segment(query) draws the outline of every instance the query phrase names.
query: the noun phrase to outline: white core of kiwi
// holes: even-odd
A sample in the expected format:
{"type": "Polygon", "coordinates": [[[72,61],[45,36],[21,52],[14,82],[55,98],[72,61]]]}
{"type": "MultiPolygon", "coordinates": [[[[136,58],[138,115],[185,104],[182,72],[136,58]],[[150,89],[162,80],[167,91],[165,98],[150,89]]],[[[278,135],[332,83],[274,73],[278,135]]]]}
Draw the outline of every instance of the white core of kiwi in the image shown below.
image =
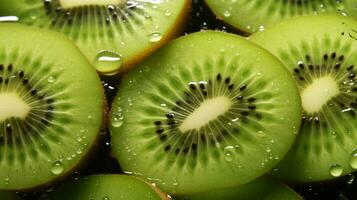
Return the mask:
{"type": "Polygon", "coordinates": [[[83,6],[94,5],[118,5],[124,2],[126,0],[60,0],[60,3],[62,7],[66,9],[71,8],[83,6]]]}
{"type": "Polygon", "coordinates": [[[21,98],[15,93],[11,92],[12,93],[0,93],[0,122],[10,118],[15,117],[23,119],[27,116],[31,109],[31,107],[21,98]]]}
{"type": "Polygon", "coordinates": [[[325,76],[325,77],[320,78],[313,81],[313,83],[308,86],[303,90],[301,94],[302,102],[303,109],[307,112],[310,113],[318,112],[330,99],[339,94],[339,89],[337,83],[333,78],[329,76],[325,76]]]}
{"type": "Polygon", "coordinates": [[[230,109],[232,105],[232,101],[228,98],[223,96],[219,96],[214,98],[205,100],[198,108],[187,117],[179,127],[180,132],[186,132],[186,131],[195,129],[198,130],[202,127],[226,112],[230,109]]]}

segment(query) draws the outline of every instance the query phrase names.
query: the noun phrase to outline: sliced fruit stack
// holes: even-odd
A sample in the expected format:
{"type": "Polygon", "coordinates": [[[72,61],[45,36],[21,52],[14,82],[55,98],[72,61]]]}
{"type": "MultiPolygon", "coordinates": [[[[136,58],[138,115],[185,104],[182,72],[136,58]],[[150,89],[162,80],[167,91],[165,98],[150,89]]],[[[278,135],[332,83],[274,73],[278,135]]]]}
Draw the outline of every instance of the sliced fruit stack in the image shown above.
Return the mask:
{"type": "Polygon", "coordinates": [[[28,189],[44,185],[70,172],[79,164],[94,145],[103,122],[103,112],[105,107],[104,94],[99,78],[89,63],[74,44],[62,35],[52,32],[48,32],[40,29],[30,28],[17,24],[1,24],[0,29],[1,46],[0,51],[0,105],[1,110],[0,119],[0,180],[0,189],[21,190],[28,189]]]}
{"type": "Polygon", "coordinates": [[[99,72],[109,76],[120,72],[124,72],[148,56],[155,50],[180,33],[181,28],[184,24],[190,1],[188,0],[176,0],[172,1],[160,0],[77,0],[17,0],[10,3],[5,0],[0,0],[0,11],[1,15],[18,16],[19,22],[29,25],[57,31],[63,33],[76,43],[87,58],[99,72]]]}
{"type": "Polygon", "coordinates": [[[216,183],[220,183],[220,187],[231,187],[249,182],[266,173],[284,156],[294,141],[300,122],[300,100],[297,88],[292,78],[281,62],[263,49],[237,36],[218,32],[200,32],[183,37],[169,44],[128,74],[123,80],[117,97],[112,107],[111,127],[113,152],[124,170],[136,174],[144,174],[154,180],[156,184],[166,192],[180,194],[208,191],[216,188],[216,183]]]}
{"type": "Polygon", "coordinates": [[[50,187],[52,192],[39,193],[40,199],[70,199],[138,200],[149,199],[231,200],[260,199],[274,200],[283,199],[303,199],[300,195],[283,183],[304,183],[331,180],[357,170],[357,125],[356,121],[357,97],[356,77],[357,57],[357,21],[345,15],[353,15],[352,6],[357,5],[357,1],[265,1],[259,0],[205,1],[217,16],[233,26],[253,34],[246,38],[234,34],[215,31],[204,31],[190,34],[168,42],[179,34],[189,10],[190,0],[19,0],[12,2],[0,0],[0,16],[15,16],[16,22],[0,22],[0,199],[35,198],[25,192],[38,192],[50,187]],[[68,177],[76,170],[81,171],[81,167],[90,168],[89,157],[94,156],[106,128],[110,130],[112,155],[119,163],[124,174],[86,174],[73,180],[68,177]],[[108,113],[103,87],[96,71],[106,75],[121,74],[119,90],[108,113]]]}

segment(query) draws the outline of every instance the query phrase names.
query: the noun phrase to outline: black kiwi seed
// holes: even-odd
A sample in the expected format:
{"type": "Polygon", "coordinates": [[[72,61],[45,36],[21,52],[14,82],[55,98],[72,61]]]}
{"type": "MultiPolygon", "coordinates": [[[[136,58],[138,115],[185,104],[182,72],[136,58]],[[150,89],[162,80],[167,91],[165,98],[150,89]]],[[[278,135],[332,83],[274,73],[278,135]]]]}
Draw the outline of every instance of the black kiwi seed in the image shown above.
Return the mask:
{"type": "Polygon", "coordinates": [[[249,97],[248,102],[255,102],[257,100],[254,98],[250,98],[249,97]]]}
{"type": "MultiPolygon", "coordinates": [[[[0,130],[2,125],[5,130],[4,135],[0,136],[8,139],[2,142],[12,146],[16,144],[20,148],[24,148],[21,146],[28,143],[32,143],[32,140],[26,139],[28,137],[33,137],[43,134],[45,129],[47,129],[51,126],[57,126],[52,123],[54,106],[55,100],[52,98],[46,98],[47,94],[49,97],[51,94],[42,92],[42,87],[45,88],[47,87],[36,82],[30,82],[30,73],[26,73],[25,70],[15,70],[15,66],[12,64],[4,65],[6,64],[0,64],[0,85],[3,84],[16,86],[19,92],[19,96],[32,96],[28,99],[35,108],[31,109],[26,118],[19,121],[15,118],[7,119],[5,123],[0,123],[0,130]],[[19,136],[23,133],[31,133],[31,136],[27,135],[19,136]],[[38,86],[38,88],[34,88],[34,84],[38,86]],[[28,74],[28,77],[25,77],[25,74],[28,74]]],[[[6,87],[0,87],[0,94],[3,89],[6,93],[6,87]]],[[[46,141],[42,141],[44,145],[46,141]]]]}
{"type": "Polygon", "coordinates": [[[298,65],[301,70],[302,68],[302,71],[305,67],[303,63],[299,63],[299,65],[298,65]]]}
{"type": "Polygon", "coordinates": [[[164,129],[160,128],[156,130],[156,133],[160,134],[164,132],[164,129]]]}
{"type": "Polygon", "coordinates": [[[307,61],[310,61],[311,58],[310,55],[306,55],[305,58],[307,61]]]}
{"type": "MultiPolygon", "coordinates": [[[[303,94],[308,86],[316,87],[320,90],[329,89],[330,85],[314,85],[318,80],[331,81],[331,87],[334,91],[334,96],[325,98],[320,107],[314,107],[315,111],[304,107],[304,111],[300,131],[300,138],[297,142],[287,160],[282,162],[278,169],[276,174],[281,178],[289,180],[293,182],[303,182],[327,180],[334,177],[328,169],[335,164],[336,158],[343,160],[337,164],[343,166],[349,166],[348,160],[354,151],[356,144],[354,136],[356,131],[355,123],[357,115],[357,103],[356,98],[357,92],[356,81],[356,55],[354,51],[356,45],[356,41],[348,37],[340,37],[341,31],[336,29],[342,28],[339,24],[333,25],[326,19],[315,17],[326,21],[321,24],[320,33],[314,33],[306,37],[297,36],[293,39],[289,38],[285,39],[281,44],[287,43],[289,47],[282,47],[285,45],[275,44],[271,46],[267,45],[265,47],[280,58],[288,67],[303,94]],[[329,27],[334,27],[334,33],[326,36],[322,32],[326,32],[332,33],[329,27]],[[298,173],[296,175],[291,174],[291,169],[295,169],[298,173]],[[312,164],[313,162],[318,163],[317,160],[321,161],[319,165],[312,164]],[[304,161],[304,165],[295,165],[304,161]],[[341,149],[335,148],[338,146],[344,147],[341,149]],[[328,152],[328,156],[325,156],[324,152],[328,152]],[[290,159],[290,156],[295,158],[290,159]]],[[[266,35],[257,36],[252,35],[252,40],[263,46],[270,43],[268,41],[274,37],[267,36],[274,33],[268,31],[266,35]]],[[[303,27],[295,24],[288,24],[292,31],[297,31],[303,27]]],[[[352,31],[350,27],[357,25],[355,22],[351,21],[347,30],[352,31]]],[[[351,172],[351,169],[343,169],[343,175],[351,172]]],[[[314,99],[303,99],[303,106],[305,101],[314,101],[314,99]]],[[[260,107],[256,105],[253,105],[248,108],[258,108],[260,107]]],[[[346,20],[341,18],[341,23],[346,20]]],[[[292,33],[288,31],[284,34],[292,33]]]]}
{"type": "Polygon", "coordinates": [[[11,64],[9,64],[7,68],[8,71],[11,72],[12,72],[13,68],[13,65],[11,64]]]}
{"type": "MultiPolygon", "coordinates": [[[[43,0],[43,6],[47,20],[50,24],[52,29],[63,30],[64,27],[69,27],[74,23],[82,21],[82,19],[90,19],[92,22],[102,26],[103,24],[110,27],[110,24],[115,23],[125,22],[129,19],[133,19],[132,22],[138,26],[142,26],[143,22],[141,17],[145,15],[146,10],[141,7],[145,4],[136,0],[134,4],[130,1],[125,1],[117,5],[92,5],[69,8],[62,7],[60,0],[43,0]],[[92,12],[96,15],[101,17],[92,17],[92,12]]],[[[45,26],[46,21],[34,21],[29,20],[31,25],[45,26]]],[[[132,28],[131,25],[128,25],[125,23],[129,30],[132,28]]],[[[34,10],[31,12],[37,12],[40,10],[34,10]]],[[[123,31],[119,27],[118,31],[123,31]]],[[[71,32],[66,29],[65,32],[71,32]]]]}
{"type": "MultiPolygon", "coordinates": [[[[216,134],[207,134],[201,133],[197,130],[192,130],[188,131],[190,134],[186,133],[180,133],[179,128],[181,124],[193,109],[198,108],[200,105],[214,89],[212,85],[221,84],[225,90],[234,96],[236,109],[240,109],[240,112],[242,123],[248,123],[251,116],[258,120],[262,119],[262,115],[257,112],[257,106],[255,105],[258,100],[254,97],[249,97],[245,102],[243,96],[246,92],[248,87],[247,84],[241,84],[239,89],[234,89],[234,84],[229,76],[225,77],[220,73],[217,73],[214,79],[206,81],[190,82],[186,91],[183,92],[183,98],[175,101],[175,105],[165,114],[166,122],[164,123],[160,120],[154,121],[155,131],[159,140],[165,143],[164,152],[171,152],[171,147],[176,145],[168,139],[176,134],[177,134],[181,137],[191,137],[189,135],[193,133],[199,135],[198,139],[205,144],[208,140],[208,144],[213,145],[224,140],[224,137],[232,137],[239,132],[237,127],[233,133],[227,131],[224,127],[221,127],[216,134]],[[195,92],[199,90],[202,93],[195,92]],[[216,81],[218,83],[211,84],[216,81]]],[[[185,139],[182,139],[182,152],[179,148],[173,151],[172,152],[177,155],[181,153],[194,155],[196,151],[190,151],[190,149],[197,148],[197,142],[194,144],[188,144],[184,143],[185,139]]],[[[216,120],[222,120],[221,118],[216,120]]],[[[234,118],[236,117],[230,116],[234,118]]]]}
{"type": "Polygon", "coordinates": [[[22,71],[19,72],[19,77],[22,78],[24,77],[24,72],[22,71]]]}
{"type": "Polygon", "coordinates": [[[164,147],[166,148],[163,150],[168,151],[172,148],[170,147],[172,146],[168,145],[164,147]]]}
{"type": "Polygon", "coordinates": [[[162,124],[162,122],[160,121],[155,121],[154,124],[158,126],[162,124]]]}
{"type": "Polygon", "coordinates": [[[190,88],[193,90],[197,89],[196,88],[196,84],[191,83],[190,85],[189,83],[190,88]]]}
{"type": "Polygon", "coordinates": [[[331,54],[331,58],[334,59],[336,58],[336,52],[334,52],[331,54]]]}
{"type": "Polygon", "coordinates": [[[240,88],[241,91],[245,90],[247,87],[244,83],[240,88]]]}

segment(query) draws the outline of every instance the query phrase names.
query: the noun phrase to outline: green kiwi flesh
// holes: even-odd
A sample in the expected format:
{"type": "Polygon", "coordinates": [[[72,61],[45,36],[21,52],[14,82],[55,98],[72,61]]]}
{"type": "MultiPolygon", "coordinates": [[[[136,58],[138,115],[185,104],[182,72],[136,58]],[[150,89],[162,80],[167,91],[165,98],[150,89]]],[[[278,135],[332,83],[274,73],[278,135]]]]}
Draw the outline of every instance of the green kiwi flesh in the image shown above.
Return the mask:
{"type": "Polygon", "coordinates": [[[174,197],[175,200],[264,200],[303,200],[295,191],[284,184],[274,180],[266,177],[258,178],[258,179],[241,186],[229,188],[225,188],[206,192],[197,194],[185,195],[174,197]]]}
{"type": "Polygon", "coordinates": [[[295,144],[283,161],[278,165],[273,174],[285,179],[302,182],[327,180],[347,174],[357,169],[357,120],[356,116],[357,100],[356,75],[357,57],[357,22],[350,18],[331,15],[322,15],[320,16],[308,16],[286,21],[279,25],[260,33],[253,34],[251,40],[261,45],[269,50],[283,61],[295,79],[299,87],[302,98],[302,103],[304,111],[299,135],[295,144]]]}
{"type": "Polygon", "coordinates": [[[62,200],[64,199],[73,200],[85,199],[106,200],[169,200],[168,196],[152,186],[152,185],[137,178],[133,176],[121,175],[93,175],[82,179],[69,182],[59,186],[44,199],[51,200],[62,200]]]}
{"type": "Polygon", "coordinates": [[[95,71],[85,57],[73,43],[62,35],[57,33],[17,24],[0,23],[0,149],[0,190],[23,190],[45,185],[70,171],[77,166],[93,145],[98,135],[103,120],[104,100],[104,93],[99,79],[95,71]]]}
{"type": "Polygon", "coordinates": [[[82,51],[99,72],[108,75],[126,71],[176,35],[180,34],[180,28],[184,23],[185,16],[189,11],[190,0],[173,0],[169,1],[155,0],[150,1],[136,0],[109,0],[105,1],[101,0],[81,1],[57,0],[22,0],[12,1],[0,0],[0,16],[11,15],[17,16],[20,22],[25,24],[53,30],[63,33],[76,43],[82,51]]]}
{"type": "Polygon", "coordinates": [[[225,33],[209,31],[191,34],[176,40],[160,50],[127,75],[123,80],[111,111],[110,129],[112,137],[112,152],[125,172],[144,176],[154,182],[164,191],[170,194],[185,194],[201,192],[222,187],[231,187],[247,183],[267,172],[283,157],[293,143],[300,124],[300,98],[294,81],[282,64],[268,52],[241,37],[225,33]]]}
{"type": "Polygon", "coordinates": [[[346,0],[342,1],[336,0],[266,0],[233,0],[229,1],[225,0],[205,0],[206,3],[216,15],[220,19],[240,30],[250,33],[261,31],[283,20],[303,15],[329,13],[338,13],[342,15],[356,16],[355,8],[357,4],[356,0],[346,0]]]}

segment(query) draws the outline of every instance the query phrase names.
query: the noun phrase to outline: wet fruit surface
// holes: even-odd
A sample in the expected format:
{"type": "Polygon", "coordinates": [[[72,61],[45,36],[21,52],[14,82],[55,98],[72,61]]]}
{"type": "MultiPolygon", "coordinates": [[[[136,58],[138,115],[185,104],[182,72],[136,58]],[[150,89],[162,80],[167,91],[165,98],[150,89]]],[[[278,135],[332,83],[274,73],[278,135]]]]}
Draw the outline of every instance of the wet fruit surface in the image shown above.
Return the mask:
{"type": "MultiPolygon", "coordinates": [[[[329,182],[308,184],[302,185],[292,186],[303,198],[308,200],[331,199],[351,200],[356,198],[357,195],[354,189],[357,185],[355,178],[357,174],[350,174],[348,175],[329,182]]],[[[221,30],[226,32],[239,34],[242,35],[242,33],[238,32],[232,28],[218,20],[217,21],[215,17],[203,3],[199,0],[193,0],[193,10],[191,13],[191,18],[188,23],[186,27],[186,33],[196,32],[202,29],[207,30],[221,30]]],[[[107,94],[108,99],[111,101],[116,93],[117,89],[115,81],[108,79],[104,80],[103,78],[107,94]]],[[[104,157],[101,158],[105,159],[104,163],[108,163],[106,170],[101,166],[96,167],[102,171],[99,172],[106,172],[117,171],[116,168],[113,168],[110,163],[116,164],[114,160],[104,157]]],[[[332,173],[336,174],[339,173],[338,166],[331,166],[332,173]]],[[[352,161],[351,165],[356,164],[357,162],[353,162],[357,156],[351,154],[352,161]]],[[[110,149],[110,146],[106,146],[106,149],[110,149]]],[[[108,151],[103,150],[103,154],[108,151]]],[[[99,160],[97,163],[101,163],[99,160]]],[[[92,172],[96,172],[95,170],[92,172]]]]}
{"type": "MultiPolygon", "coordinates": [[[[357,197],[355,190],[357,183],[356,179],[357,173],[355,174],[350,174],[330,182],[292,186],[294,189],[306,199],[318,200],[319,199],[345,199],[349,200],[356,199],[357,197]]],[[[122,172],[119,165],[115,159],[110,156],[110,152],[111,146],[110,141],[110,137],[107,131],[102,133],[102,137],[97,150],[90,161],[78,172],[73,173],[72,178],[77,179],[80,177],[93,174],[106,173],[120,173],[122,172]]],[[[240,34],[239,32],[235,31],[228,26],[217,20],[207,7],[203,5],[202,0],[193,0],[193,10],[191,14],[191,18],[186,28],[186,33],[196,32],[202,29],[215,29],[240,34]]],[[[113,79],[115,77],[102,77],[103,82],[102,82],[105,89],[108,102],[108,105],[111,105],[113,99],[118,89],[118,81],[113,79]]],[[[352,152],[350,164],[353,168],[357,167],[357,154],[352,152]]],[[[60,163],[54,163],[53,173],[61,173],[61,168],[60,163]]],[[[339,171],[338,166],[331,166],[331,173],[335,176],[339,176],[339,171]]],[[[41,193],[27,194],[25,199],[33,199],[34,197],[41,196],[41,193]]],[[[226,155],[229,161],[230,149],[227,149],[226,155]]],[[[157,40],[158,35],[152,35],[153,40],[157,40]]],[[[53,188],[48,188],[47,192],[52,191],[53,188]]]]}

